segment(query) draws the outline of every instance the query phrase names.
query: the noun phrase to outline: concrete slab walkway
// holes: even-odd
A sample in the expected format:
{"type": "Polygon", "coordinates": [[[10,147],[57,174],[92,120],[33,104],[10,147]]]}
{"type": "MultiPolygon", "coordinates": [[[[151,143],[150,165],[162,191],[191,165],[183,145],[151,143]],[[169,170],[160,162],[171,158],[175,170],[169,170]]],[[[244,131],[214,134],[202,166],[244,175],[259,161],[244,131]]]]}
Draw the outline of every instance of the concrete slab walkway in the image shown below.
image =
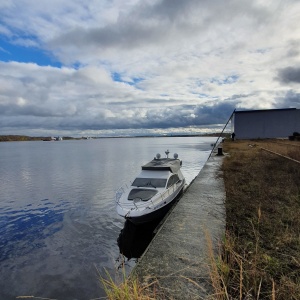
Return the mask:
{"type": "Polygon", "coordinates": [[[161,227],[142,257],[134,269],[133,274],[138,276],[141,281],[145,283],[149,283],[157,279],[166,299],[207,299],[212,293],[208,266],[207,244],[206,232],[211,237],[214,246],[217,247],[218,241],[224,236],[225,228],[225,210],[224,206],[225,196],[224,184],[221,175],[220,167],[224,156],[211,156],[203,168],[184,194],[161,227]]]}

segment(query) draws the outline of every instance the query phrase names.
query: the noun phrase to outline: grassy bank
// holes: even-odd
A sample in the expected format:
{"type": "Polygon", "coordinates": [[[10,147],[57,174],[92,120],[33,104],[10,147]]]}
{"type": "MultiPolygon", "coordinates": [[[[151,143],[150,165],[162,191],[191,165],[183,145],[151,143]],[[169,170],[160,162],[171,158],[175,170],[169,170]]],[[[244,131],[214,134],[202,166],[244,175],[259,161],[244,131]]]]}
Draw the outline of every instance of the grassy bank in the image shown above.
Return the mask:
{"type": "Polygon", "coordinates": [[[223,169],[226,192],[226,235],[220,260],[219,271],[222,292],[219,299],[300,299],[300,164],[269,152],[262,150],[261,147],[291,158],[300,161],[300,142],[280,141],[226,141],[223,146],[224,152],[230,153],[223,162],[223,169]]]}

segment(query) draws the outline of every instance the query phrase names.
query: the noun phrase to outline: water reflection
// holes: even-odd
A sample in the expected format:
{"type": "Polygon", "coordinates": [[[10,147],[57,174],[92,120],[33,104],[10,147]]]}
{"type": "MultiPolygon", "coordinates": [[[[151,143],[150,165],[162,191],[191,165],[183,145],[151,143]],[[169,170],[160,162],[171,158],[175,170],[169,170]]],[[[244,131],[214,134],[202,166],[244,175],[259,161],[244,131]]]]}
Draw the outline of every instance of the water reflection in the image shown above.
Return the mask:
{"type": "Polygon", "coordinates": [[[156,219],[156,220],[144,224],[136,225],[127,220],[126,220],[123,228],[120,232],[117,242],[119,247],[120,253],[129,259],[134,258],[139,258],[144,252],[154,236],[154,232],[157,227],[161,221],[161,219],[156,219]]]}
{"type": "Polygon", "coordinates": [[[45,247],[45,239],[50,236],[61,230],[65,209],[65,203],[63,202],[58,205],[54,205],[45,198],[38,207],[34,207],[30,204],[20,210],[11,210],[4,213],[0,212],[0,261],[4,261],[6,259],[25,255],[39,248],[45,247]]]}

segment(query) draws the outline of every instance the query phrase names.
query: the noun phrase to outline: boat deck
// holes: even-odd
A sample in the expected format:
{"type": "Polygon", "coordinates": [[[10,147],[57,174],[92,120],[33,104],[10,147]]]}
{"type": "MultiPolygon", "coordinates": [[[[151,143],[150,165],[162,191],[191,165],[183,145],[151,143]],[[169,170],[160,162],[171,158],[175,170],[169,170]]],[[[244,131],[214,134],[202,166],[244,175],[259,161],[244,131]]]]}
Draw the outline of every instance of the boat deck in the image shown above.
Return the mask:
{"type": "Polygon", "coordinates": [[[162,170],[173,172],[171,173],[175,173],[178,172],[181,167],[181,161],[178,159],[165,158],[162,158],[158,159],[154,159],[148,163],[142,166],[142,170],[157,170],[164,171],[162,170]]]}

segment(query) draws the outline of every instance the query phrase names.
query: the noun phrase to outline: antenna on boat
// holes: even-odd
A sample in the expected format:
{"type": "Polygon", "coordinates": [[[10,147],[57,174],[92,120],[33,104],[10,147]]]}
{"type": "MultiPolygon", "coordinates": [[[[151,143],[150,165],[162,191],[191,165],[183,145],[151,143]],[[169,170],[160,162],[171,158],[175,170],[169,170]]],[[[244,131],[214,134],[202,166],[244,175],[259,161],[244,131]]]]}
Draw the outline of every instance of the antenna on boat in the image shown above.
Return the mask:
{"type": "Polygon", "coordinates": [[[169,152],[170,153],[168,149],[166,152],[165,150],[165,153],[168,159],[169,152]]]}

